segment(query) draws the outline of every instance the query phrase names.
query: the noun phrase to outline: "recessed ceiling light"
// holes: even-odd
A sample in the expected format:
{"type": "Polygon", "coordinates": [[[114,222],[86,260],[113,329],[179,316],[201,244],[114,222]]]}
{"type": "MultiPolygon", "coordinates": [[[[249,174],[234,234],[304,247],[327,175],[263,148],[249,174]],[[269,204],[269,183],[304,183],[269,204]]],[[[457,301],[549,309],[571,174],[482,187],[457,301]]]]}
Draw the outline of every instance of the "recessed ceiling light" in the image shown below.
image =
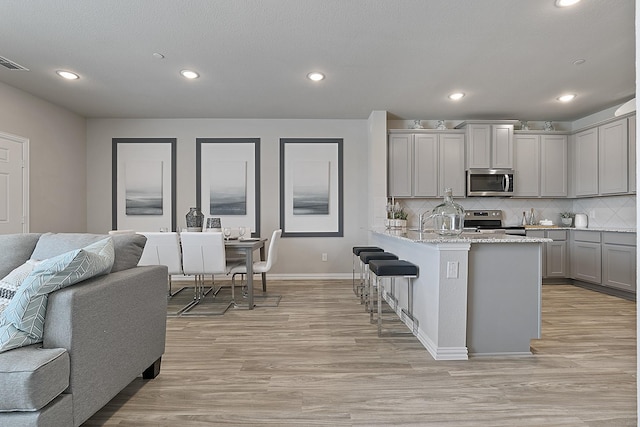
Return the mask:
{"type": "Polygon", "coordinates": [[[68,80],[74,80],[79,79],[79,75],[76,74],[72,72],[63,70],[59,70],[55,72],[60,76],[68,80]]]}
{"type": "Polygon", "coordinates": [[[568,7],[576,4],[581,0],[555,0],[557,1],[555,3],[557,7],[568,7]]]}
{"type": "Polygon", "coordinates": [[[576,95],[574,94],[566,94],[557,98],[558,101],[563,102],[569,102],[575,99],[576,95]]]}
{"type": "Polygon", "coordinates": [[[195,79],[199,77],[199,75],[197,72],[184,69],[186,70],[181,70],[180,73],[182,76],[188,79],[195,79]]]}
{"type": "Polygon", "coordinates": [[[451,100],[458,100],[464,97],[465,95],[465,94],[461,92],[456,92],[458,93],[453,93],[448,96],[451,100]]]}
{"type": "Polygon", "coordinates": [[[573,62],[574,65],[581,65],[585,63],[587,61],[584,59],[578,59],[573,62]]]}
{"type": "Polygon", "coordinates": [[[320,81],[324,79],[325,77],[325,75],[319,72],[312,72],[308,74],[307,77],[308,78],[313,81],[320,81]]]}
{"type": "Polygon", "coordinates": [[[166,57],[162,54],[157,52],[152,54],[153,58],[158,59],[163,59],[166,57]]]}

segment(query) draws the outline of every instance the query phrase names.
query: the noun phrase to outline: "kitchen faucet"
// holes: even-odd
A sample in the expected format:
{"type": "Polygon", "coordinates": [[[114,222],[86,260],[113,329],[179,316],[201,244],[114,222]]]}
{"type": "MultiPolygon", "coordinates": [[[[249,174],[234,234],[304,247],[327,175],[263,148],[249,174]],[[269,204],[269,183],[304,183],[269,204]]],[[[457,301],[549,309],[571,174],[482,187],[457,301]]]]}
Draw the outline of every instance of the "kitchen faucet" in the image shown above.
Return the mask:
{"type": "Polygon", "coordinates": [[[422,232],[424,231],[424,222],[429,219],[431,215],[431,211],[426,211],[419,214],[419,231],[422,232]]]}

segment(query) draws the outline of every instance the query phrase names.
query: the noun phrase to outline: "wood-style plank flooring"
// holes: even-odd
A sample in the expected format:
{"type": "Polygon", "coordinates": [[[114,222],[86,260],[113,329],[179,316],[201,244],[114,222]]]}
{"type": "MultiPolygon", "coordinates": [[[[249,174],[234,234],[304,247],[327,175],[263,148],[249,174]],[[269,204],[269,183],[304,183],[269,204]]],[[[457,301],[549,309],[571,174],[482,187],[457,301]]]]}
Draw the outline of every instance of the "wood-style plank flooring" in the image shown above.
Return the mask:
{"type": "Polygon", "coordinates": [[[138,378],[84,425],[155,426],[202,426],[225,425],[258,426],[369,426],[373,425],[420,426],[636,426],[636,303],[569,285],[543,285],[543,339],[532,341],[535,356],[508,358],[473,358],[467,361],[435,361],[414,337],[379,338],[354,293],[350,281],[305,281],[269,282],[269,291],[283,295],[279,307],[229,311],[221,317],[168,318],[167,344],[160,374],[154,381],[138,378]]]}

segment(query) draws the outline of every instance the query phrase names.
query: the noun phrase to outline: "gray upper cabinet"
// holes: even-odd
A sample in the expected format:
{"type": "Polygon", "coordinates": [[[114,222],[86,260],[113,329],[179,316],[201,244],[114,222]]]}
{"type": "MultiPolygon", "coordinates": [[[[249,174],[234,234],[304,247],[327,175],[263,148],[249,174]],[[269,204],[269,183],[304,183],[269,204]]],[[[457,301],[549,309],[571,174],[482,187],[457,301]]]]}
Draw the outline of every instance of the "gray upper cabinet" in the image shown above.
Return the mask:
{"type": "Polygon", "coordinates": [[[628,156],[629,164],[628,169],[629,181],[628,185],[630,193],[636,193],[636,117],[635,115],[628,118],[628,150],[629,154],[628,156]]]}
{"type": "Polygon", "coordinates": [[[514,149],[515,197],[568,197],[568,144],[566,135],[548,134],[517,134],[514,138],[514,149]]]}
{"type": "Polygon", "coordinates": [[[388,180],[389,196],[398,197],[416,197],[433,198],[443,196],[445,188],[452,188],[454,197],[465,197],[464,142],[464,132],[435,132],[431,130],[421,132],[409,133],[398,131],[389,135],[388,150],[389,155],[388,164],[389,171],[388,180]]]}
{"type": "Polygon", "coordinates": [[[538,197],[540,194],[540,135],[523,134],[514,136],[514,181],[515,179],[514,195],[518,197],[538,197]]]}
{"type": "Polygon", "coordinates": [[[540,195],[543,197],[564,197],[568,196],[568,141],[566,135],[540,135],[540,146],[541,160],[540,177],[541,181],[540,188],[540,195]]]}
{"type": "Polygon", "coordinates": [[[438,134],[414,134],[414,154],[413,158],[414,164],[414,185],[413,196],[420,197],[436,197],[438,194],[438,134]]]}
{"type": "Polygon", "coordinates": [[[439,179],[438,196],[443,197],[445,188],[452,188],[454,197],[465,197],[465,171],[464,167],[465,143],[465,139],[464,134],[439,134],[439,162],[438,175],[439,179]]]}
{"type": "Polygon", "coordinates": [[[635,127],[630,128],[630,122],[626,117],[589,129],[576,133],[573,142],[573,184],[576,197],[619,194],[626,194],[630,192],[635,192],[635,183],[630,189],[630,179],[635,180],[635,159],[635,139],[635,127]]]}
{"type": "Polygon", "coordinates": [[[413,172],[412,168],[413,150],[413,135],[409,134],[403,134],[401,135],[390,135],[388,143],[388,195],[396,197],[408,197],[412,196],[412,186],[413,172]]]}
{"type": "Polygon", "coordinates": [[[574,138],[574,184],[576,196],[593,196],[598,195],[598,132],[597,128],[593,128],[577,133],[574,138]]]}
{"type": "Polygon", "coordinates": [[[628,139],[627,135],[628,129],[627,119],[619,120],[603,125],[598,128],[599,146],[599,193],[603,195],[610,194],[619,194],[628,192],[628,139]]]}
{"type": "Polygon", "coordinates": [[[469,123],[465,122],[458,126],[467,129],[467,169],[478,168],[513,168],[513,124],[469,123]]]}

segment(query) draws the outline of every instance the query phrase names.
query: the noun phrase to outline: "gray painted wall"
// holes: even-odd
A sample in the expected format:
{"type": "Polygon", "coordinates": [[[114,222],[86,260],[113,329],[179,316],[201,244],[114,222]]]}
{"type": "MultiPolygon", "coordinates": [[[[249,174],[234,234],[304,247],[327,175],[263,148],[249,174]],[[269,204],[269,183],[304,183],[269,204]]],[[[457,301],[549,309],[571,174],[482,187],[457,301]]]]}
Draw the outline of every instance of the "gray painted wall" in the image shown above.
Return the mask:
{"type": "Polygon", "coordinates": [[[178,227],[185,227],[185,215],[191,206],[195,206],[196,194],[195,156],[196,138],[231,137],[256,137],[261,139],[261,235],[267,237],[279,226],[279,138],[344,138],[344,238],[282,238],[279,255],[281,260],[272,272],[276,274],[300,275],[315,274],[327,277],[327,273],[351,273],[351,247],[366,241],[367,237],[368,204],[367,153],[368,120],[254,120],[232,119],[87,119],[87,167],[91,172],[87,177],[87,231],[103,233],[111,229],[111,156],[112,138],[168,137],[177,139],[177,203],[178,227]],[[328,253],[328,262],[321,262],[321,253],[328,253]]]}
{"type": "Polygon", "coordinates": [[[86,219],[86,131],[84,118],[67,110],[0,82],[0,131],[12,134],[29,139],[30,149],[30,219],[29,224],[31,232],[84,232],[87,226],[86,219]]]}

